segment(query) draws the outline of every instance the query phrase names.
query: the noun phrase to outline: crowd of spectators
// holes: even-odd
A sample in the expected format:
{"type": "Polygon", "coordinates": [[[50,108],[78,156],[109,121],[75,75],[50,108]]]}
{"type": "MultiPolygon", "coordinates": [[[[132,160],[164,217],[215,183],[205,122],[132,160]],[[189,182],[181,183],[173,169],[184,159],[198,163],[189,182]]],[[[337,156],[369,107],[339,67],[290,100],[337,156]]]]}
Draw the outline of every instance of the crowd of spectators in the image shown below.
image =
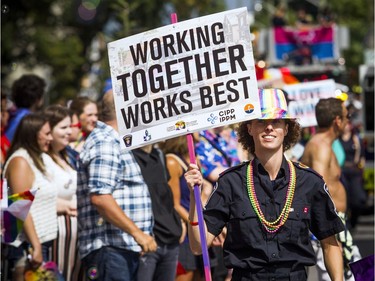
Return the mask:
{"type": "MultiPolygon", "coordinates": [[[[43,108],[46,82],[34,74],[24,75],[14,82],[8,97],[2,89],[1,126],[1,177],[7,179],[10,193],[19,193],[33,189],[37,190],[33,204],[23,226],[23,230],[12,243],[3,244],[2,275],[8,280],[23,280],[25,271],[36,269],[47,261],[53,261],[66,281],[93,279],[108,280],[121,273],[123,280],[140,280],[184,281],[203,280],[202,256],[192,252],[187,228],[194,226],[188,215],[191,205],[191,192],[184,176],[189,170],[189,155],[185,136],[126,152],[120,150],[120,140],[112,90],[108,89],[98,102],[84,96],[76,97],[66,105],[50,105],[43,108]]],[[[197,162],[203,175],[202,196],[203,206],[208,202],[221,175],[229,169],[255,157],[254,151],[240,147],[235,127],[227,126],[194,133],[197,162]]],[[[342,134],[331,135],[330,141],[338,138],[345,149],[346,159],[342,168],[345,179],[341,182],[329,183],[330,179],[312,159],[304,157],[306,162],[322,174],[328,185],[339,186],[344,195],[336,197],[335,189],[333,198],[345,221],[347,213],[350,228],[355,228],[366,198],[362,183],[363,153],[360,140],[347,121],[348,125],[341,124],[342,134]],[[356,181],[357,190],[352,190],[353,184],[344,184],[350,181],[356,181]]],[[[232,279],[232,270],[227,268],[223,252],[224,242],[227,236],[227,229],[225,226],[213,241],[209,251],[212,273],[215,281],[232,279]]],[[[302,146],[310,147],[318,136],[307,136],[302,146]]],[[[346,107],[342,112],[333,114],[336,121],[339,114],[348,119],[346,107]]],[[[278,11],[278,17],[282,17],[283,10],[278,11]]],[[[340,166],[334,173],[340,174],[340,166]]]]}

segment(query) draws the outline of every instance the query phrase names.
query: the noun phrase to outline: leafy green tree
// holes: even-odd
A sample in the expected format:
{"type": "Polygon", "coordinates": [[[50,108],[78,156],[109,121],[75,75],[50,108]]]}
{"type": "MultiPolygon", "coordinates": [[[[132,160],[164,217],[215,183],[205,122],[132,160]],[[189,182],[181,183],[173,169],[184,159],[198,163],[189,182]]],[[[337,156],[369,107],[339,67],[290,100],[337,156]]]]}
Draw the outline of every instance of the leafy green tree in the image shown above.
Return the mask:
{"type": "Polygon", "coordinates": [[[80,91],[83,78],[91,72],[94,64],[101,64],[98,71],[99,83],[95,86],[100,92],[102,81],[109,76],[107,52],[105,44],[113,40],[162,26],[169,23],[169,12],[177,12],[180,21],[182,20],[223,10],[224,6],[221,0],[191,0],[183,1],[173,0],[168,3],[160,0],[70,0],[2,0],[1,37],[2,80],[15,70],[16,66],[21,64],[31,69],[36,66],[44,66],[51,69],[51,76],[49,97],[50,103],[54,103],[75,97],[80,91]],[[92,54],[93,50],[92,42],[95,37],[101,44],[98,51],[99,55],[93,58],[92,54]],[[109,31],[109,23],[118,24],[113,33],[109,31]]]}
{"type": "Polygon", "coordinates": [[[350,45],[349,49],[344,51],[344,55],[348,67],[351,68],[358,67],[359,65],[364,63],[364,50],[367,48],[374,48],[373,36],[374,32],[374,2],[369,0],[358,0],[354,1],[346,0],[331,0],[327,3],[335,14],[337,23],[348,27],[350,34],[350,45]],[[365,40],[370,38],[372,34],[372,40],[365,40]]]}

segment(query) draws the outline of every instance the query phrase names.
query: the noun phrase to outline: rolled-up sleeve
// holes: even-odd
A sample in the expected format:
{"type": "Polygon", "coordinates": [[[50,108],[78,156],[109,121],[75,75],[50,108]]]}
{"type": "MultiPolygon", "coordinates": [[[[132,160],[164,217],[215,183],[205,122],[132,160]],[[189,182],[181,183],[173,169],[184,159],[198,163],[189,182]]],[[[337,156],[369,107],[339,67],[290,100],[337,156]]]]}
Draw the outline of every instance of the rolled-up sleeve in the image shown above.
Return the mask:
{"type": "Polygon", "coordinates": [[[117,177],[121,168],[121,162],[119,152],[118,145],[112,141],[102,140],[97,141],[101,143],[96,143],[90,146],[85,156],[88,164],[87,168],[89,173],[88,182],[89,193],[100,194],[112,194],[114,189],[116,185],[117,177]]]}
{"type": "Polygon", "coordinates": [[[338,216],[333,202],[327,188],[326,184],[322,181],[315,184],[313,200],[312,205],[312,214],[311,227],[310,229],[317,239],[321,240],[338,233],[346,229],[341,220],[338,216]]]}

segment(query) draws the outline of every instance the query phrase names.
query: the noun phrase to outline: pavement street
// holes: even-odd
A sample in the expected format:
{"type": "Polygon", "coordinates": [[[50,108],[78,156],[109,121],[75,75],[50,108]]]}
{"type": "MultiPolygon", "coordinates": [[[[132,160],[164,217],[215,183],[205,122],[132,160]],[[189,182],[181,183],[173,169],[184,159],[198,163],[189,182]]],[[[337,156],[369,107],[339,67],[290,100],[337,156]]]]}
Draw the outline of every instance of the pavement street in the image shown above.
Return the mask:
{"type": "Polygon", "coordinates": [[[354,240],[354,243],[357,245],[362,256],[363,257],[370,256],[368,255],[374,254],[374,214],[369,214],[371,215],[367,215],[360,217],[359,222],[356,228],[352,231],[352,235],[354,240]]]}

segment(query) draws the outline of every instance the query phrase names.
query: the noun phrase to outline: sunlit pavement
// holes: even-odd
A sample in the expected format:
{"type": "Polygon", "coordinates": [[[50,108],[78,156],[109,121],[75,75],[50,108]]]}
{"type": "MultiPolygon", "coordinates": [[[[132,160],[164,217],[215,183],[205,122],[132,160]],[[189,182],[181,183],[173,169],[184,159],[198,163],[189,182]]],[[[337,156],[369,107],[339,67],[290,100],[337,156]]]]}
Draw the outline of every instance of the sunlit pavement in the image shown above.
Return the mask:
{"type": "Polygon", "coordinates": [[[359,248],[362,257],[365,257],[374,254],[374,214],[370,215],[360,216],[359,222],[357,226],[352,232],[353,238],[355,243],[359,248]]]}

